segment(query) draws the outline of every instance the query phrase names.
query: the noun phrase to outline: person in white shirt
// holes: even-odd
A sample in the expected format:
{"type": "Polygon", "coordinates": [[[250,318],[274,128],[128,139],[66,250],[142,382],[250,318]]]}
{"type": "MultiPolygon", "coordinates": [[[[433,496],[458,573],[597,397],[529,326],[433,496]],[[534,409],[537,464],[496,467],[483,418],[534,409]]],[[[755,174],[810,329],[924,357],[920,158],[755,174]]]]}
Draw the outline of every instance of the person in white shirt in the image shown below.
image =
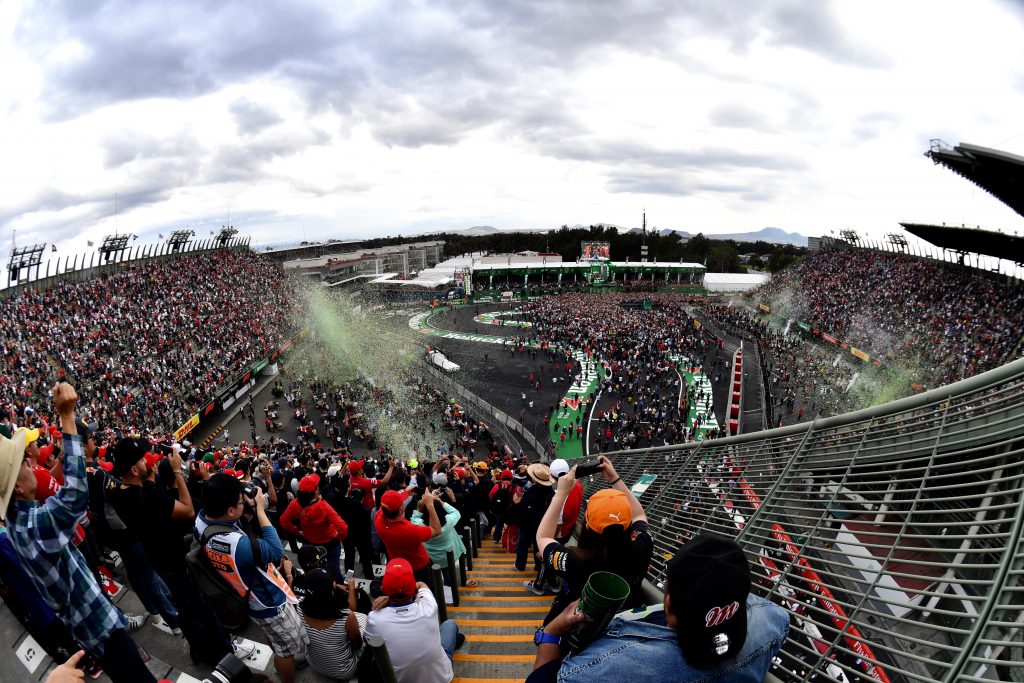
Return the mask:
{"type": "Polygon", "coordinates": [[[412,568],[407,560],[396,558],[387,564],[382,582],[383,595],[374,602],[373,611],[369,614],[364,633],[365,637],[381,636],[384,640],[399,683],[450,683],[454,676],[452,661],[454,652],[466,639],[452,619],[438,625],[438,605],[433,595],[425,583],[415,581],[412,568]]]}

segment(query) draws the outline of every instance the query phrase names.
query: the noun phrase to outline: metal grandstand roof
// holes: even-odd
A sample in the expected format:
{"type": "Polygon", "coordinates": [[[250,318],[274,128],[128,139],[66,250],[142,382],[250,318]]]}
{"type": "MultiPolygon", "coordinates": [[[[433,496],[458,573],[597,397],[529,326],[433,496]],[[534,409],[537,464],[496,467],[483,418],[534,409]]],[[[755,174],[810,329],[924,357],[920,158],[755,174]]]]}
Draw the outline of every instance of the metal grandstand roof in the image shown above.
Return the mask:
{"type": "MultiPolygon", "coordinates": [[[[747,553],[755,572],[753,591],[782,605],[793,615],[790,634],[774,674],[785,681],[1024,681],[1024,359],[973,378],[875,408],[775,430],[681,446],[619,452],[610,456],[623,480],[635,489],[648,517],[656,545],[649,580],[661,588],[669,559],[692,536],[708,532],[735,537],[747,553]]],[[[586,484],[585,498],[606,483],[593,476],[586,484]]]]}
{"type": "Polygon", "coordinates": [[[951,148],[940,140],[932,140],[930,149],[926,154],[934,163],[943,165],[978,185],[1006,204],[1020,215],[1024,216],[1024,157],[1009,153],[966,143],[962,143],[951,148]]]}
{"type": "Polygon", "coordinates": [[[902,227],[912,234],[942,249],[949,249],[957,252],[974,253],[1016,261],[1024,260],[1024,237],[1013,236],[1001,233],[974,228],[907,223],[899,223],[902,227]]]}

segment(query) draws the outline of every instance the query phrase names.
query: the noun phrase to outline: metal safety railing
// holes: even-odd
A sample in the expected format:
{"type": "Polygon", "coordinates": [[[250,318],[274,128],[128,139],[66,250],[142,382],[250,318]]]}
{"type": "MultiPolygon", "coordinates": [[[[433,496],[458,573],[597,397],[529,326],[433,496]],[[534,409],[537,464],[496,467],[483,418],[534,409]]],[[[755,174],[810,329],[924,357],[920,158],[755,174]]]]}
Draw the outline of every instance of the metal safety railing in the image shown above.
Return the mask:
{"type": "MultiPolygon", "coordinates": [[[[772,673],[784,681],[1024,681],[1024,409],[1024,359],[961,382],[870,409],[775,430],[679,446],[619,452],[609,455],[627,485],[636,485],[656,544],[649,580],[660,589],[664,584],[667,562],[683,543],[697,534],[711,532],[736,538],[751,559],[755,591],[785,607],[791,614],[791,634],[772,673]]],[[[593,477],[587,481],[587,496],[606,484],[593,477]]]]}
{"type": "Polygon", "coordinates": [[[478,395],[448,375],[428,363],[424,363],[423,368],[436,384],[439,384],[481,413],[487,415],[482,420],[493,425],[496,424],[506,428],[506,436],[512,436],[507,430],[514,432],[516,436],[515,443],[521,438],[540,456],[542,460],[546,460],[547,448],[535,435],[541,430],[542,420],[532,415],[524,415],[518,419],[478,395]]]}

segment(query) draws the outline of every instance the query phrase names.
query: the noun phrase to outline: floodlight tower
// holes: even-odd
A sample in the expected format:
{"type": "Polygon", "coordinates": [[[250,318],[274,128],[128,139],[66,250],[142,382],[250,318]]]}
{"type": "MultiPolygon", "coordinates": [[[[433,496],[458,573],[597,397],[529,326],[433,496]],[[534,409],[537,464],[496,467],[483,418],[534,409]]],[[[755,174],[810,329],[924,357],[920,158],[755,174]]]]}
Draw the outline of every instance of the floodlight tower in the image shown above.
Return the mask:
{"type": "Polygon", "coordinates": [[[646,212],[644,208],[642,216],[642,232],[641,254],[641,262],[646,262],[648,259],[647,231],[646,222],[646,212]]]}
{"type": "Polygon", "coordinates": [[[223,225],[217,237],[215,238],[218,246],[222,248],[226,246],[229,240],[238,233],[238,230],[232,226],[223,225]]]}
{"type": "Polygon", "coordinates": [[[167,243],[170,247],[172,253],[178,253],[191,239],[195,235],[195,231],[190,229],[184,229],[182,230],[176,230],[172,232],[167,240],[167,243]]]}
{"type": "Polygon", "coordinates": [[[117,255],[124,251],[127,247],[128,241],[136,238],[136,235],[130,234],[120,235],[116,234],[106,236],[98,250],[104,262],[108,262],[117,255]]]}
{"type": "Polygon", "coordinates": [[[841,230],[840,233],[841,238],[851,244],[859,247],[861,239],[856,231],[848,229],[844,230],[841,230]]]}
{"type": "Polygon", "coordinates": [[[895,233],[890,233],[886,235],[887,240],[899,251],[906,253],[908,246],[907,240],[902,235],[895,233]]]}
{"type": "Polygon", "coordinates": [[[47,243],[41,243],[19,248],[12,248],[8,269],[8,284],[17,283],[23,271],[26,277],[31,277],[31,268],[35,267],[37,278],[42,256],[47,243]]]}

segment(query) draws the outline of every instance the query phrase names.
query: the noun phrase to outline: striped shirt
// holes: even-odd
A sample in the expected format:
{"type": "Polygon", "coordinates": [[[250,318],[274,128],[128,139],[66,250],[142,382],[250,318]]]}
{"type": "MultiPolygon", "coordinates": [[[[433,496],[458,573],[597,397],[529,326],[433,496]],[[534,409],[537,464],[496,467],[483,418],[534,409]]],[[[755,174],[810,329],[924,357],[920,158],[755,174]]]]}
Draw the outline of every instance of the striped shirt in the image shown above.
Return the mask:
{"type": "Polygon", "coordinates": [[[45,601],[60,617],[77,641],[95,655],[101,656],[104,644],[111,632],[128,625],[124,615],[109,600],[89,569],[82,555],[72,542],[76,527],[87,511],[88,489],[85,473],[83,442],[79,435],[63,435],[65,485],[41,505],[34,501],[16,501],[14,513],[8,521],[8,531],[11,542],[20,558],[26,573],[45,601]]]}
{"type": "MultiPolygon", "coordinates": [[[[353,652],[345,628],[348,610],[344,610],[341,616],[326,629],[313,628],[298,609],[303,619],[309,640],[307,651],[307,660],[312,670],[323,676],[335,679],[350,679],[355,677],[359,658],[362,652],[362,644],[357,652],[353,652]]],[[[367,616],[356,611],[355,615],[361,634],[365,629],[367,616]]]]}

